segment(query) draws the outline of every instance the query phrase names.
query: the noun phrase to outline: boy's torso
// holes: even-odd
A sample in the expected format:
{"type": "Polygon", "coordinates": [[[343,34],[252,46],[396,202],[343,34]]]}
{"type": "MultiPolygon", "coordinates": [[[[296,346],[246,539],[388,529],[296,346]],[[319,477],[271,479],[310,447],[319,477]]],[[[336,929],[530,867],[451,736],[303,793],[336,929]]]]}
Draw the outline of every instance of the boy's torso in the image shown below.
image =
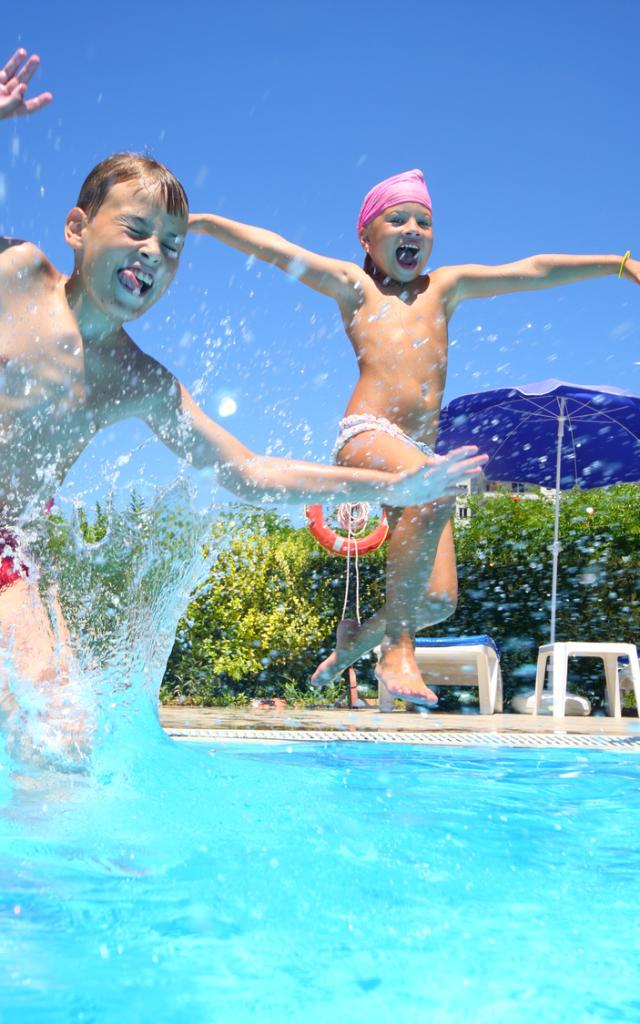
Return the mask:
{"type": "Polygon", "coordinates": [[[3,285],[0,300],[0,522],[7,524],[19,518],[27,507],[44,508],[69,469],[96,432],[109,423],[137,412],[141,388],[136,387],[136,366],[141,372],[145,357],[123,331],[105,346],[86,349],[66,297],[65,280],[45,258],[35,264],[32,253],[24,268],[3,285]]]}
{"type": "Polygon", "coordinates": [[[387,289],[369,278],[364,282],[362,303],[354,315],[344,317],[346,329],[354,348],[360,371],[360,377],[345,413],[370,413],[387,418],[415,439],[434,446],[447,369],[448,327],[447,292],[438,270],[428,277],[420,278],[403,288],[394,283],[387,289]]]}

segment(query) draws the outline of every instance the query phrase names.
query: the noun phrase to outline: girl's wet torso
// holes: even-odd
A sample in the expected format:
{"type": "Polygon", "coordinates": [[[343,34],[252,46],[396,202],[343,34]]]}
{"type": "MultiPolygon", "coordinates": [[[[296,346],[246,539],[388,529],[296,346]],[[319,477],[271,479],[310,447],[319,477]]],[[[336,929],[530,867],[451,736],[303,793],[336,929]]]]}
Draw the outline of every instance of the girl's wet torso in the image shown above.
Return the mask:
{"type": "Polygon", "coordinates": [[[360,370],[360,376],[345,414],[368,413],[385,417],[417,440],[433,445],[436,439],[438,419],[446,380],[448,337],[446,293],[437,272],[404,285],[393,282],[366,281],[362,291],[362,302],[354,312],[344,311],[345,328],[353,346],[360,370]]]}

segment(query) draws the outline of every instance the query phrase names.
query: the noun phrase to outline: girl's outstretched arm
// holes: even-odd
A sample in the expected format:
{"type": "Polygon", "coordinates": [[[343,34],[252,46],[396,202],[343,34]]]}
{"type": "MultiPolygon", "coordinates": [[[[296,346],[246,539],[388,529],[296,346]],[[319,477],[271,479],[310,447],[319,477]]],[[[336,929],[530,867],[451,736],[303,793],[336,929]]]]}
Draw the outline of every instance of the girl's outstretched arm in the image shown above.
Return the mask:
{"type": "Polygon", "coordinates": [[[206,234],[247,254],[274,265],[318,291],[331,297],[341,303],[357,297],[359,283],[365,274],[357,265],[350,262],[322,256],[293,243],[274,232],[242,223],[213,214],[191,214],[189,220],[189,232],[206,234]]]}
{"type": "Polygon", "coordinates": [[[486,297],[512,292],[547,288],[610,275],[617,275],[621,272],[621,276],[640,285],[640,261],[623,255],[537,255],[514,262],[496,266],[466,265],[442,268],[438,273],[443,277],[447,276],[450,280],[446,282],[453,306],[464,299],[486,297]]]}

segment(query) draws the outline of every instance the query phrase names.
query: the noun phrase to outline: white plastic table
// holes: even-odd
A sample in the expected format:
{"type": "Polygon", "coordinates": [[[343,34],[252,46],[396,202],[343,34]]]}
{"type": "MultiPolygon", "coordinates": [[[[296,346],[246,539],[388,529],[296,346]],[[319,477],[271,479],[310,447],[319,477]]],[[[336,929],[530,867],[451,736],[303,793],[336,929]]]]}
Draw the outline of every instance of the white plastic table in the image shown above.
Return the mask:
{"type": "Polygon", "coordinates": [[[558,642],[539,647],[534,700],[534,714],[539,714],[548,660],[552,658],[553,717],[564,717],[567,688],[568,657],[589,657],[602,659],[605,673],[608,711],[614,717],[621,717],[620,682],[618,668],[618,659],[627,657],[637,706],[640,714],[640,665],[636,646],[632,644],[618,643],[558,642]]]}

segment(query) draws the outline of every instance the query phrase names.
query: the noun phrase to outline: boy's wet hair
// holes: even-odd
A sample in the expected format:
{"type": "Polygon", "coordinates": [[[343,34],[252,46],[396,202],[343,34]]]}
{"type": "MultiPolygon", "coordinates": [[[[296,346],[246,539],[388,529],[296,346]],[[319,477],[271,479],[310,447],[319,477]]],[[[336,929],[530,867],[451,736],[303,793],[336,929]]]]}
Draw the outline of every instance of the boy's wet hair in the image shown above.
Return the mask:
{"type": "Polygon", "coordinates": [[[111,155],[99,163],[90,171],[81,188],[77,204],[90,218],[94,217],[104,202],[110,189],[116,184],[137,179],[151,179],[158,187],[161,198],[167,212],[172,216],[188,216],[189,208],[187,195],[181,183],[165,165],[146,155],[129,152],[119,152],[111,155]]]}

